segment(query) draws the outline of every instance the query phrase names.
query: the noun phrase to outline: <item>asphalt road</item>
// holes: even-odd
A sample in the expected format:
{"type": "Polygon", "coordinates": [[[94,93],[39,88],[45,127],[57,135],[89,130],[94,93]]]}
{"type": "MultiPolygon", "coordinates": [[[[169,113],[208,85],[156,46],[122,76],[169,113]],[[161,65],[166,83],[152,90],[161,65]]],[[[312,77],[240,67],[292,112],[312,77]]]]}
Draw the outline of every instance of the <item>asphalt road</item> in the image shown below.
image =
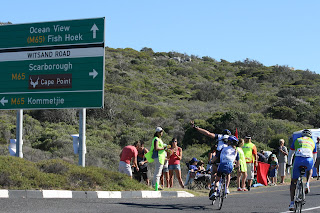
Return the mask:
{"type": "MultiPolygon", "coordinates": [[[[21,199],[0,199],[0,212],[17,213],[78,213],[109,213],[107,212],[146,213],[191,212],[195,211],[200,212],[243,212],[247,213],[270,212],[287,212],[289,203],[289,185],[277,185],[279,186],[253,188],[250,192],[232,192],[225,201],[221,211],[217,210],[217,204],[211,206],[211,201],[206,197],[182,198],[141,199],[21,199]]],[[[307,195],[307,201],[303,208],[309,212],[320,212],[320,181],[314,181],[310,183],[311,189],[311,193],[307,195]]]]}

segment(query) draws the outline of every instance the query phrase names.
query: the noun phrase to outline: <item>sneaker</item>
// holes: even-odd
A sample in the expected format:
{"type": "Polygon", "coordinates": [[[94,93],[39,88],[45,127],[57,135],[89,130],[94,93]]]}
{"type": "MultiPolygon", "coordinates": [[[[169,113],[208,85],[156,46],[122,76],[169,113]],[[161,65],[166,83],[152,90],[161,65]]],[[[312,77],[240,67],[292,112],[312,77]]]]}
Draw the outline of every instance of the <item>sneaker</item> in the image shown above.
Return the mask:
{"type": "Polygon", "coordinates": [[[209,200],[215,200],[217,196],[217,194],[218,193],[214,192],[209,196],[209,200]]]}
{"type": "Polygon", "coordinates": [[[214,189],[212,186],[209,193],[209,199],[211,200],[215,200],[213,199],[214,195],[214,189]]]}
{"type": "Polygon", "coordinates": [[[317,180],[319,180],[319,176],[317,176],[317,180]]]}
{"type": "Polygon", "coordinates": [[[291,202],[289,206],[289,211],[294,211],[295,209],[294,202],[291,202]]]}
{"type": "Polygon", "coordinates": [[[242,191],[249,191],[245,188],[243,188],[242,191]]]}
{"type": "Polygon", "coordinates": [[[230,194],[230,192],[228,188],[225,190],[225,194],[230,194]]]}
{"type": "Polygon", "coordinates": [[[240,188],[238,188],[237,191],[244,191],[240,188]]]}
{"type": "Polygon", "coordinates": [[[308,194],[310,191],[309,183],[306,183],[305,188],[305,194],[308,194]]]}
{"type": "Polygon", "coordinates": [[[247,188],[249,192],[251,188],[251,187],[249,185],[247,188]]]}

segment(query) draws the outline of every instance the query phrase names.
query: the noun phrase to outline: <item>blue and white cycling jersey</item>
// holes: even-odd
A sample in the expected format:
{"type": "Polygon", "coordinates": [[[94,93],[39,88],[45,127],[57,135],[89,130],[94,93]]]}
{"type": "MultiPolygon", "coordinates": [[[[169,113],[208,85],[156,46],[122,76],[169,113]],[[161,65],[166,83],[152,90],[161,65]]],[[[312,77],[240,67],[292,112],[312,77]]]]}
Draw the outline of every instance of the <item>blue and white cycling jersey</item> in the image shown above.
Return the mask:
{"type": "Polygon", "coordinates": [[[238,162],[239,158],[239,153],[231,146],[226,146],[228,147],[224,147],[221,151],[220,154],[221,155],[216,157],[220,157],[220,163],[233,163],[236,159],[238,162]]]}
{"type": "Polygon", "coordinates": [[[233,168],[233,163],[236,159],[238,162],[239,158],[239,154],[232,146],[228,146],[226,147],[225,147],[221,150],[222,151],[217,153],[217,159],[218,157],[220,159],[220,163],[218,167],[218,174],[220,177],[221,173],[224,173],[229,174],[232,172],[233,168]]]}

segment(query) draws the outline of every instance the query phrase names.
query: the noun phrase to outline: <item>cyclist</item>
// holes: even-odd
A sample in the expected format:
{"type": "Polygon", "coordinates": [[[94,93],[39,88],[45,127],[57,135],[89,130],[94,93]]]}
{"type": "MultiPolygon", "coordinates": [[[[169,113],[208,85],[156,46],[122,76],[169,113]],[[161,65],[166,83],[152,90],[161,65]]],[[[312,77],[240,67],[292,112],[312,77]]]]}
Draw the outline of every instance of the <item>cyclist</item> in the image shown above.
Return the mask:
{"type": "Polygon", "coordinates": [[[214,200],[217,195],[217,193],[216,189],[218,186],[221,177],[223,173],[227,174],[225,194],[229,194],[229,189],[230,179],[231,173],[233,169],[233,164],[236,160],[237,164],[237,167],[239,167],[239,155],[236,149],[236,147],[238,144],[238,139],[234,136],[229,136],[228,139],[228,146],[223,148],[222,149],[213,159],[213,163],[216,159],[220,159],[220,163],[218,167],[216,179],[215,177],[215,183],[211,188],[209,195],[209,200],[214,200]]]}
{"type": "Polygon", "coordinates": [[[317,151],[315,143],[311,137],[312,137],[312,133],[310,130],[306,129],[302,131],[302,137],[296,139],[292,144],[290,148],[289,154],[288,165],[290,166],[292,163],[292,158],[295,154],[295,158],[294,162],[292,175],[291,180],[290,191],[291,201],[289,207],[289,211],[294,211],[295,208],[294,203],[294,197],[296,188],[297,180],[298,179],[300,175],[300,171],[299,167],[304,166],[306,167],[306,183],[305,192],[306,194],[310,192],[309,182],[310,178],[312,175],[312,168],[315,161],[317,155],[317,151]]]}
{"type": "MultiPolygon", "coordinates": [[[[202,134],[203,134],[213,139],[218,140],[217,148],[216,151],[216,155],[219,154],[219,153],[223,147],[227,147],[228,138],[231,134],[231,132],[227,129],[223,130],[222,134],[218,134],[212,133],[195,125],[193,120],[192,122],[191,120],[191,126],[196,130],[202,134]]],[[[211,173],[211,180],[213,181],[217,172],[217,166],[220,160],[219,157],[213,164],[212,162],[211,173]]]]}

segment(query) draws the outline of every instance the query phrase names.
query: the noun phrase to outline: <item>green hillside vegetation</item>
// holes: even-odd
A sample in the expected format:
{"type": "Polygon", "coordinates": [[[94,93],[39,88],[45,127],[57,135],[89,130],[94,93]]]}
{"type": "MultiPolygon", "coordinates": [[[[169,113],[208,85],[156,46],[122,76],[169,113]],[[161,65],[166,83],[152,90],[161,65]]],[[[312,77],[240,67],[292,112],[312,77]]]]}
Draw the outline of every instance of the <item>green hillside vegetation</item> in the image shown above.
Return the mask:
{"type": "Polygon", "coordinates": [[[42,161],[35,163],[20,158],[0,156],[0,167],[1,171],[0,182],[1,188],[12,189],[26,190],[30,189],[47,190],[53,189],[57,190],[92,191],[112,191],[117,190],[121,191],[126,190],[135,190],[148,189],[148,187],[133,180],[126,175],[117,172],[107,171],[106,169],[95,167],[85,167],[85,168],[71,164],[59,159],[42,161]]]}
{"type": "MultiPolygon", "coordinates": [[[[183,147],[183,164],[194,157],[207,161],[206,154],[214,142],[193,130],[188,123],[194,119],[197,125],[215,133],[220,133],[224,129],[229,129],[234,133],[237,128],[241,138],[247,133],[251,134],[259,150],[264,149],[271,150],[276,147],[280,138],[284,138],[288,147],[290,135],[295,131],[307,128],[318,128],[320,120],[320,76],[308,70],[295,70],[287,66],[276,65],[268,67],[255,60],[249,59],[232,63],[222,59],[218,61],[210,57],[201,57],[174,52],[155,52],[150,48],[144,48],[139,51],[130,48],[116,49],[106,47],[105,66],[105,90],[104,109],[87,109],[87,144],[86,165],[104,168],[110,171],[117,171],[120,150],[126,145],[131,144],[138,140],[145,141],[146,147],[150,148],[155,126],[161,126],[165,129],[164,142],[168,143],[172,137],[178,138],[179,146],[183,147]]],[[[63,110],[24,110],[24,124],[23,147],[24,159],[33,162],[51,159],[61,159],[77,166],[78,160],[78,155],[73,155],[72,138],[69,134],[78,134],[78,111],[73,109],[63,110]]],[[[9,155],[8,148],[9,138],[15,138],[16,118],[16,111],[0,111],[0,154],[5,156],[9,155]]]]}

